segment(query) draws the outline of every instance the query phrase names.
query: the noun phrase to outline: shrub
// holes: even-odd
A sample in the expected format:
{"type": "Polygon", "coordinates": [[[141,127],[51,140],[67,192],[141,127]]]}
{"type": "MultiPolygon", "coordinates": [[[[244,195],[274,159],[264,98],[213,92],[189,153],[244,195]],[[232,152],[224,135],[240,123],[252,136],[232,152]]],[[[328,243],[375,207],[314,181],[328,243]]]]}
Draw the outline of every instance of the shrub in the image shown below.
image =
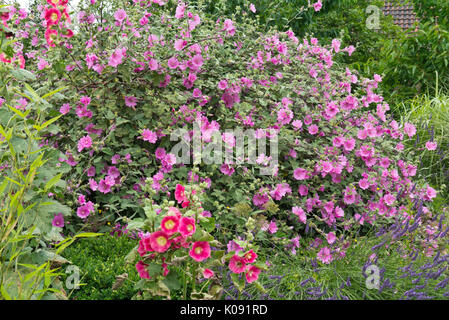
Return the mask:
{"type": "MultiPolygon", "coordinates": [[[[65,256],[73,265],[78,267],[80,271],[80,281],[79,288],[68,292],[68,298],[76,300],[125,300],[132,299],[138,290],[134,289],[135,284],[139,278],[133,265],[126,265],[125,258],[129,251],[135,246],[135,242],[132,238],[125,236],[114,236],[106,235],[97,238],[83,239],[77,241],[70,247],[66,249],[65,256]],[[118,278],[122,280],[121,286],[118,287],[117,276],[123,276],[118,278]],[[113,291],[113,286],[117,283],[117,289],[113,291]]],[[[66,281],[68,276],[72,273],[67,273],[62,280],[66,281]]]]}
{"type": "MultiPolygon", "coordinates": [[[[48,137],[50,145],[65,154],[59,162],[70,167],[64,196],[77,214],[73,219],[77,228],[100,209],[119,219],[136,218],[149,219],[152,224],[144,230],[154,233],[159,231],[153,205],[160,205],[164,213],[176,187],[203,183],[205,187],[201,208],[210,212],[217,225],[216,238],[233,256],[239,247],[271,241],[295,254],[299,246],[299,238],[305,234],[318,238],[312,252],[323,265],[343,258],[350,243],[348,239],[355,232],[365,233],[372,225],[387,227],[410,219],[415,212],[426,211],[438,192],[424,180],[415,178],[417,165],[412,157],[403,152],[405,138],[415,136],[416,127],[409,123],[402,124],[387,118],[389,106],[376,91],[383,78],[365,79],[333,62],[335,56],[353,54],[355,46],[344,47],[338,39],[323,47],[316,38],[299,39],[293,31],[261,30],[253,18],[247,1],[237,24],[235,15],[217,20],[201,16],[182,2],[154,0],[134,2],[125,8],[120,1],[82,3],[72,35],[65,3],[59,6],[61,16],[59,24],[53,24],[58,15],[48,15],[49,5],[38,7],[41,18],[17,19],[21,38],[34,37],[27,45],[26,64],[33,70],[44,90],[62,86],[69,88],[61,98],[60,107],[50,111],[66,114],[48,137]],[[253,152],[259,151],[256,158],[232,153],[223,164],[223,144],[231,150],[241,142],[253,152]],[[270,154],[255,147],[268,138],[270,142],[270,154]],[[150,192],[145,186],[146,177],[151,178],[151,203],[144,203],[150,192]],[[249,137],[244,138],[243,129],[251,129],[249,137]],[[182,141],[173,146],[175,135],[182,141]],[[224,132],[237,127],[240,131],[224,132]]],[[[187,201],[181,201],[182,215],[190,216],[187,201]]],[[[147,276],[150,268],[140,265],[141,275],[147,276]]],[[[157,261],[157,270],[163,269],[163,259],[157,261]]],[[[240,289],[240,279],[234,279],[240,289]]]]}

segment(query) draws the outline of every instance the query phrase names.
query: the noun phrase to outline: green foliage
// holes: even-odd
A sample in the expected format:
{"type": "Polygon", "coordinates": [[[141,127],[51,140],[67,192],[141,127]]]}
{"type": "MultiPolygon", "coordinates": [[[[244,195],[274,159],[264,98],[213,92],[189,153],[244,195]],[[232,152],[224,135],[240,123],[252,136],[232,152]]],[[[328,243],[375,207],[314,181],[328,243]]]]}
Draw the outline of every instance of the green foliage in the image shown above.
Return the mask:
{"type": "Polygon", "coordinates": [[[417,138],[408,141],[406,148],[418,158],[421,164],[418,174],[423,178],[431,182],[443,191],[442,198],[446,203],[449,199],[447,184],[449,172],[449,163],[447,149],[449,145],[448,130],[447,125],[449,122],[449,96],[444,93],[436,93],[436,96],[425,95],[419,96],[410,101],[401,103],[397,108],[396,113],[401,114],[403,122],[409,122],[414,124],[417,129],[417,138]],[[429,151],[425,146],[427,141],[433,141],[437,143],[437,150],[429,151]]]}
{"type": "MultiPolygon", "coordinates": [[[[66,258],[74,265],[79,267],[80,271],[80,288],[67,293],[70,299],[79,300],[115,300],[130,299],[138,292],[134,288],[134,282],[139,280],[134,264],[126,264],[125,258],[129,251],[136,246],[136,240],[123,236],[119,237],[115,236],[106,235],[97,238],[83,239],[77,241],[65,251],[66,258]],[[125,272],[127,276],[121,277],[125,279],[119,288],[115,290],[112,289],[117,280],[117,276],[123,275],[125,272]]],[[[63,279],[66,280],[69,274],[66,274],[63,279]]]]}
{"type": "Polygon", "coordinates": [[[404,100],[411,98],[419,94],[429,93],[430,95],[434,95],[436,89],[434,85],[438,78],[441,83],[448,83],[449,79],[449,33],[443,25],[436,25],[431,22],[420,23],[418,32],[411,34],[404,34],[397,38],[388,40],[384,42],[384,47],[381,54],[381,58],[375,67],[379,74],[383,74],[382,89],[389,102],[399,103],[404,100]]]}

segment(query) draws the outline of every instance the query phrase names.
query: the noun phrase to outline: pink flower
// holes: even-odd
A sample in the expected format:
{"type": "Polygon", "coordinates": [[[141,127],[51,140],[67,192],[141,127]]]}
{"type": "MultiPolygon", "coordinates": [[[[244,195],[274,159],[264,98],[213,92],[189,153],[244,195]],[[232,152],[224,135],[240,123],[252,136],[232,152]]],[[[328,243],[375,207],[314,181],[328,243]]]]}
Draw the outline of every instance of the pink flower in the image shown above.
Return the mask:
{"type": "Polygon", "coordinates": [[[323,263],[328,264],[331,262],[332,258],[330,251],[331,250],[327,247],[323,247],[319,252],[317,256],[318,260],[322,262],[323,263]]]}
{"type": "Polygon", "coordinates": [[[142,133],[143,140],[155,144],[157,140],[157,134],[154,132],[148,129],[144,129],[142,133]]]}
{"type": "Polygon", "coordinates": [[[90,213],[94,212],[94,204],[90,201],[81,206],[77,209],[77,215],[81,218],[85,219],[86,218],[90,215],[90,213]]]}
{"type": "Polygon", "coordinates": [[[245,256],[244,257],[245,263],[254,263],[257,258],[258,255],[251,249],[243,255],[245,256]]]}
{"type": "Polygon", "coordinates": [[[186,217],[182,217],[180,220],[179,226],[178,230],[183,237],[185,237],[185,238],[194,234],[196,229],[195,224],[195,220],[194,218],[186,217]]]}
{"type": "Polygon", "coordinates": [[[321,10],[322,6],[321,0],[317,0],[319,1],[314,4],[313,5],[315,11],[317,12],[321,10]]]}
{"type": "Polygon", "coordinates": [[[182,39],[179,39],[175,41],[174,46],[174,47],[176,51],[180,51],[184,49],[184,48],[187,44],[187,41],[186,41],[182,39]]]}
{"type": "Polygon", "coordinates": [[[139,261],[136,265],[136,269],[139,275],[142,279],[150,279],[150,277],[149,273],[147,269],[148,265],[144,263],[142,262],[144,261],[139,261]]]}
{"type": "Polygon", "coordinates": [[[437,146],[437,143],[432,141],[428,141],[427,143],[426,141],[426,146],[427,150],[431,151],[436,150],[437,146]]]}
{"type": "Polygon", "coordinates": [[[63,228],[64,226],[64,217],[62,213],[59,213],[55,215],[53,220],[52,221],[52,226],[59,227],[59,228],[63,228]]]}
{"type": "Polygon", "coordinates": [[[135,107],[137,103],[137,98],[133,96],[125,96],[125,105],[128,107],[135,107]]]}
{"type": "Polygon", "coordinates": [[[171,240],[169,240],[169,236],[163,231],[156,231],[150,235],[150,243],[153,250],[157,252],[162,253],[168,250],[168,249],[171,245],[171,240]]]}
{"type": "Polygon", "coordinates": [[[292,208],[292,212],[296,215],[297,215],[300,221],[305,224],[307,222],[307,218],[305,213],[303,209],[299,207],[296,206],[292,208]]]}
{"type": "Polygon", "coordinates": [[[247,266],[245,276],[248,283],[251,283],[257,280],[261,271],[259,268],[253,265],[249,265],[251,266],[247,266]]]}
{"type": "Polygon", "coordinates": [[[206,269],[203,270],[203,274],[204,278],[209,279],[213,277],[214,276],[214,272],[211,270],[206,268],[206,269]]]}
{"type": "Polygon", "coordinates": [[[437,196],[436,190],[429,186],[427,186],[426,192],[426,196],[430,199],[432,199],[436,197],[436,194],[437,196]]]}
{"type": "Polygon", "coordinates": [[[355,139],[351,138],[349,139],[345,139],[344,143],[343,144],[345,151],[352,151],[354,149],[355,145],[355,139]]]}
{"type": "Polygon", "coordinates": [[[278,229],[278,228],[275,222],[273,221],[271,221],[268,226],[268,231],[272,234],[276,233],[278,229]]]}
{"type": "Polygon", "coordinates": [[[46,9],[45,14],[45,19],[47,23],[47,26],[56,25],[58,24],[61,17],[61,13],[58,9],[53,7],[54,8],[46,9]]]}
{"type": "Polygon", "coordinates": [[[300,168],[296,168],[298,169],[295,169],[293,175],[296,180],[304,180],[308,179],[308,171],[304,169],[300,168]]]}
{"type": "Polygon", "coordinates": [[[228,85],[227,80],[221,80],[218,85],[218,87],[220,90],[224,90],[226,89],[228,85]]]}
{"type": "Polygon", "coordinates": [[[108,65],[112,67],[116,67],[123,62],[123,58],[126,54],[126,48],[117,48],[112,54],[109,59],[108,65]]]}
{"type": "Polygon", "coordinates": [[[404,131],[409,137],[413,137],[416,133],[416,128],[413,124],[409,123],[405,123],[404,126],[404,131]]]}
{"type": "Polygon", "coordinates": [[[161,228],[166,234],[170,236],[177,232],[178,231],[179,223],[179,218],[176,216],[166,216],[162,219],[161,224],[161,228]]]}
{"type": "Polygon", "coordinates": [[[256,13],[256,8],[254,4],[252,2],[249,7],[250,11],[254,13],[256,13]]]}
{"type": "Polygon", "coordinates": [[[335,242],[336,238],[335,234],[332,232],[331,232],[327,234],[326,238],[329,244],[333,244],[335,242]]]}
{"type": "Polygon", "coordinates": [[[185,3],[180,3],[177,7],[176,9],[175,18],[180,19],[182,19],[184,16],[186,6],[185,3]]]}
{"type": "Polygon", "coordinates": [[[205,241],[198,241],[193,244],[191,249],[189,252],[190,257],[195,260],[195,261],[200,262],[210,257],[211,251],[210,247],[209,242],[205,241]]]}
{"type": "Polygon", "coordinates": [[[87,149],[91,147],[92,145],[92,139],[88,135],[86,136],[81,138],[78,143],[78,152],[81,152],[83,149],[87,149]]]}
{"type": "Polygon", "coordinates": [[[114,17],[118,22],[121,22],[126,19],[127,15],[125,10],[121,9],[120,9],[115,12],[114,17]]]}
{"type": "Polygon", "coordinates": [[[246,268],[246,264],[244,258],[237,255],[235,255],[230,259],[229,264],[229,269],[233,272],[238,274],[244,272],[246,268]]]}
{"type": "Polygon", "coordinates": [[[228,35],[232,36],[234,35],[236,30],[233,24],[233,21],[229,19],[225,19],[224,24],[224,28],[222,30],[227,32],[228,35]]]}
{"type": "Polygon", "coordinates": [[[176,57],[173,57],[169,59],[167,63],[168,63],[168,67],[171,69],[175,69],[179,66],[179,62],[176,57]]]}
{"type": "Polygon", "coordinates": [[[60,110],[60,113],[65,115],[66,114],[70,111],[71,107],[68,103],[66,103],[61,106],[59,112],[60,110]]]}
{"type": "Polygon", "coordinates": [[[308,132],[312,135],[314,135],[318,133],[318,126],[316,125],[311,125],[310,127],[309,125],[308,132]]]}

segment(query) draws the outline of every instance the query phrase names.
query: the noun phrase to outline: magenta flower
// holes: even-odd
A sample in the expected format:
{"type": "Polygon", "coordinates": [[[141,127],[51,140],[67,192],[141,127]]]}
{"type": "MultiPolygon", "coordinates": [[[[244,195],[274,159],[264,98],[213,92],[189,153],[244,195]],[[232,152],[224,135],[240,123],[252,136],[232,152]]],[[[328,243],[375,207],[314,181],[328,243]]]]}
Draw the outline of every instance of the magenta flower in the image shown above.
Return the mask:
{"type": "Polygon", "coordinates": [[[315,11],[317,12],[321,10],[322,6],[321,0],[317,0],[319,1],[314,4],[313,5],[315,11]]]}
{"type": "Polygon", "coordinates": [[[336,238],[335,234],[332,232],[331,232],[327,234],[326,239],[329,244],[333,244],[335,242],[336,238]]]}
{"type": "Polygon", "coordinates": [[[437,146],[437,143],[432,141],[428,141],[427,143],[426,141],[426,146],[427,150],[431,151],[436,150],[437,146]]]}
{"type": "Polygon", "coordinates": [[[251,283],[257,280],[261,271],[259,268],[253,265],[249,265],[251,266],[247,266],[245,276],[248,283],[251,283]]]}
{"type": "Polygon", "coordinates": [[[306,214],[302,208],[296,206],[292,208],[292,212],[296,215],[297,215],[299,219],[302,223],[306,224],[307,220],[306,214]]]}
{"type": "Polygon", "coordinates": [[[156,231],[150,235],[150,241],[152,249],[157,252],[162,253],[168,250],[168,249],[171,245],[171,240],[169,240],[169,236],[163,231],[156,231]]]}
{"type": "Polygon", "coordinates": [[[256,8],[254,4],[252,3],[251,2],[249,8],[251,12],[256,13],[256,8]]]}
{"type": "Polygon", "coordinates": [[[118,22],[121,22],[126,19],[127,15],[126,11],[122,9],[120,9],[115,12],[114,17],[118,22]]]}
{"type": "Polygon", "coordinates": [[[244,272],[246,268],[246,264],[244,258],[237,255],[235,255],[230,259],[229,264],[229,269],[234,273],[238,273],[236,274],[242,273],[244,272]]]}
{"type": "Polygon", "coordinates": [[[52,226],[56,227],[63,228],[65,224],[64,218],[62,213],[59,213],[55,215],[53,220],[52,221],[52,226]]]}
{"type": "Polygon", "coordinates": [[[414,136],[416,133],[416,128],[413,124],[407,123],[405,123],[404,126],[404,131],[410,138],[414,136]]]}
{"type": "Polygon", "coordinates": [[[125,101],[125,105],[128,107],[135,107],[137,103],[137,98],[133,96],[126,96],[124,97],[125,101]]]}
{"type": "Polygon", "coordinates": [[[179,62],[176,57],[173,57],[169,59],[167,63],[169,68],[171,69],[175,69],[178,68],[179,64],[179,62]]]}
{"type": "Polygon", "coordinates": [[[195,260],[195,261],[200,262],[210,257],[211,251],[210,247],[209,242],[205,241],[198,241],[193,244],[191,249],[189,252],[190,257],[195,260]]]}
{"type": "Polygon", "coordinates": [[[195,220],[194,218],[186,217],[182,217],[180,220],[178,230],[183,237],[185,237],[185,238],[194,234],[196,229],[195,224],[195,220]]]}
{"type": "Polygon", "coordinates": [[[144,261],[139,261],[136,265],[136,269],[139,275],[142,279],[150,279],[150,277],[149,273],[147,269],[148,265],[144,263],[142,262],[144,261]]]}
{"type": "Polygon", "coordinates": [[[68,103],[66,103],[61,106],[59,112],[60,110],[60,113],[65,115],[66,114],[70,111],[71,107],[68,103]]]}
{"type": "Polygon", "coordinates": [[[155,144],[157,140],[157,134],[154,132],[148,129],[144,129],[142,133],[143,140],[155,144]]]}
{"type": "Polygon", "coordinates": [[[323,247],[319,252],[317,256],[318,260],[322,262],[323,263],[328,264],[332,261],[332,257],[330,251],[331,250],[327,247],[323,247]]]}
{"type": "Polygon", "coordinates": [[[88,135],[86,136],[81,138],[78,143],[78,152],[81,152],[83,149],[87,149],[91,147],[92,145],[92,139],[88,135]]]}
{"type": "Polygon", "coordinates": [[[177,232],[178,231],[179,223],[179,218],[176,216],[167,216],[163,218],[161,222],[161,228],[166,234],[170,236],[177,232]]]}
{"type": "Polygon", "coordinates": [[[203,270],[203,274],[204,278],[209,279],[213,277],[214,276],[214,272],[211,270],[206,268],[206,269],[203,270]]]}

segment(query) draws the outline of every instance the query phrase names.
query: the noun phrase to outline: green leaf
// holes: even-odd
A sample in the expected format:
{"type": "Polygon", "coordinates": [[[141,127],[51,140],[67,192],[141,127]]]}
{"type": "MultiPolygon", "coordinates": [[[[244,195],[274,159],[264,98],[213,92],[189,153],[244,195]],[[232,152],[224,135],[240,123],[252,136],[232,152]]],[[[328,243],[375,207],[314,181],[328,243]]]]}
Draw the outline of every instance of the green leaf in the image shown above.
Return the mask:
{"type": "Polygon", "coordinates": [[[13,77],[20,81],[34,81],[36,80],[36,76],[32,73],[31,72],[24,69],[15,69],[10,72],[13,77]]]}
{"type": "Polygon", "coordinates": [[[173,271],[171,271],[163,281],[164,284],[171,290],[179,290],[181,287],[180,281],[179,281],[177,273],[173,271]]]}
{"type": "Polygon", "coordinates": [[[58,175],[54,177],[46,183],[45,187],[45,191],[47,191],[52,187],[61,179],[62,175],[62,173],[58,174],[58,175]]]}

